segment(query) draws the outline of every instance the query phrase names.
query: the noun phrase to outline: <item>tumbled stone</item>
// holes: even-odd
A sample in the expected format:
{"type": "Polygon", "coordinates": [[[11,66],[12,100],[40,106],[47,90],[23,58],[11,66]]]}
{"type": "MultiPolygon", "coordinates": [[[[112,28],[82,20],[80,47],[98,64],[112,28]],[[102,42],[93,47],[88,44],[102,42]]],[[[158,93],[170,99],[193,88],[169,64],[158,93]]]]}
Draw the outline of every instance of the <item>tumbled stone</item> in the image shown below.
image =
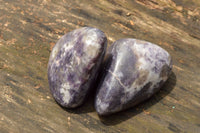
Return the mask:
{"type": "Polygon", "coordinates": [[[160,87],[164,84],[168,77],[172,69],[171,58],[168,52],[156,45],[149,42],[133,39],[120,39],[113,44],[109,49],[108,53],[108,57],[106,61],[105,71],[101,81],[99,89],[98,89],[95,101],[95,108],[99,115],[106,115],[117,112],[121,111],[134,106],[149,98],[160,89],[160,87]]]}
{"type": "Polygon", "coordinates": [[[101,63],[105,53],[107,43],[107,39],[104,33],[98,29],[89,27],[85,27],[83,28],[77,29],[64,35],[56,44],[53,48],[49,59],[48,68],[48,76],[49,86],[55,100],[61,105],[68,108],[74,108],[82,104],[86,96],[89,92],[92,87],[91,85],[96,78],[99,70],[100,63],[101,63]]]}

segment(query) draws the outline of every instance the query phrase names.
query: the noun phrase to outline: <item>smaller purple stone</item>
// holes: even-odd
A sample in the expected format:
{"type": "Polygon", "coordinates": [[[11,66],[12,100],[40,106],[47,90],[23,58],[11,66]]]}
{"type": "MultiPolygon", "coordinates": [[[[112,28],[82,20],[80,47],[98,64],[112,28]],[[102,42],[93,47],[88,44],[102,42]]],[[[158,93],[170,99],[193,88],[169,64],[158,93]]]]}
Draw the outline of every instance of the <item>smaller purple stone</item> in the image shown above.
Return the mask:
{"type": "Polygon", "coordinates": [[[53,49],[50,56],[48,66],[48,76],[49,86],[52,93],[55,99],[58,103],[64,107],[70,108],[74,108],[82,104],[90,90],[93,82],[97,76],[99,69],[100,64],[104,57],[107,44],[107,39],[104,33],[100,30],[95,28],[89,27],[85,27],[83,28],[77,29],[64,35],[56,44],[53,49]]]}
{"type": "Polygon", "coordinates": [[[168,52],[156,45],[149,42],[139,40],[135,39],[121,39],[113,43],[109,49],[107,61],[105,69],[104,75],[101,80],[102,80],[96,95],[95,104],[95,108],[99,115],[106,115],[121,111],[134,106],[138,104],[147,99],[157,92],[163,84],[168,78],[169,74],[170,74],[172,69],[171,58],[168,52]]]}

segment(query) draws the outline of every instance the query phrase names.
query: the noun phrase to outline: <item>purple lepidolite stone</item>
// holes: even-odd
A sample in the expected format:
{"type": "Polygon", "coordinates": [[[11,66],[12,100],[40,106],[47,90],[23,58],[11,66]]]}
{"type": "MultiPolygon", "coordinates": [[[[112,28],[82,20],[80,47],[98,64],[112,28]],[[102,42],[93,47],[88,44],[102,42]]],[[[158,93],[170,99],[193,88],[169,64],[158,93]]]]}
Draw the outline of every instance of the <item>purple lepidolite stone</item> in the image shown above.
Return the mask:
{"type": "Polygon", "coordinates": [[[120,39],[113,44],[109,49],[107,58],[106,63],[104,75],[102,76],[102,80],[98,89],[95,101],[95,107],[99,115],[106,115],[117,112],[132,107],[137,104],[147,99],[159,90],[159,89],[167,79],[171,71],[172,67],[171,62],[171,58],[168,52],[156,45],[149,42],[133,39],[120,39]]]}
{"type": "Polygon", "coordinates": [[[105,54],[106,47],[107,43],[107,39],[105,35],[101,30],[95,28],[87,27],[77,29],[64,35],[56,44],[53,49],[50,56],[48,66],[48,76],[49,86],[52,93],[55,99],[58,103],[64,107],[71,108],[77,107],[82,104],[86,96],[90,90],[93,82],[97,76],[99,69],[100,64],[105,54]]]}

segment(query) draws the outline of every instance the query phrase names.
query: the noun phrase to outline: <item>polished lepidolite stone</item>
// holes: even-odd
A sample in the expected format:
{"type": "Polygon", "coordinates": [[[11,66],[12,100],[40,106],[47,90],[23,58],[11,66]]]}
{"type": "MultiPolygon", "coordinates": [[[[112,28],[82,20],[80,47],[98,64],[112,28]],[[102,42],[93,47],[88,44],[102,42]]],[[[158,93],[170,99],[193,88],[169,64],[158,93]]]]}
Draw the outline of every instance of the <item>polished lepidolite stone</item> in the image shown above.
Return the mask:
{"type": "Polygon", "coordinates": [[[167,79],[171,71],[172,67],[171,62],[171,58],[168,52],[156,45],[149,42],[133,39],[120,39],[113,44],[109,49],[108,53],[108,57],[106,61],[105,71],[101,81],[99,89],[98,89],[95,101],[95,107],[99,115],[106,115],[117,112],[132,107],[141,102],[147,99],[157,92],[163,84],[167,79]]]}
{"type": "Polygon", "coordinates": [[[52,93],[56,101],[61,105],[68,108],[73,108],[78,106],[82,104],[86,96],[89,92],[92,87],[91,85],[97,76],[100,64],[101,63],[105,53],[107,43],[107,39],[105,35],[101,30],[95,28],[87,27],[77,29],[64,35],[56,44],[53,49],[50,56],[48,66],[48,76],[49,86],[52,93]]]}

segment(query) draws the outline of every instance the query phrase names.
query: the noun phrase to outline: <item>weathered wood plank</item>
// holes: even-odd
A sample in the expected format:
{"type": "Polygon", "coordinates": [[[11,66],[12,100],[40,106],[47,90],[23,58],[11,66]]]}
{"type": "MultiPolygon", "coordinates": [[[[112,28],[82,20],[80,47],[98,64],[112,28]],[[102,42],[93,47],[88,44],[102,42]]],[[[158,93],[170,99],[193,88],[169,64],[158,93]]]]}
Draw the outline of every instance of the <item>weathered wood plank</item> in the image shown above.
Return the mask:
{"type": "Polygon", "coordinates": [[[0,0],[0,102],[0,133],[12,132],[16,133],[20,132],[58,132],[62,133],[69,132],[114,132],[167,132],[200,132],[200,56],[200,1],[196,0],[102,0],[65,0],[61,1],[51,0],[16,0],[10,1],[4,0],[0,0]],[[91,26],[96,27],[104,31],[108,38],[109,45],[117,39],[131,37],[146,40],[157,44],[164,48],[172,55],[174,67],[173,72],[169,79],[160,92],[147,101],[135,107],[108,117],[99,117],[95,111],[93,104],[94,96],[92,95],[82,107],[72,110],[67,110],[60,107],[54,100],[50,93],[47,78],[47,64],[50,52],[52,47],[59,38],[67,32],[83,26],[91,26]]]}

